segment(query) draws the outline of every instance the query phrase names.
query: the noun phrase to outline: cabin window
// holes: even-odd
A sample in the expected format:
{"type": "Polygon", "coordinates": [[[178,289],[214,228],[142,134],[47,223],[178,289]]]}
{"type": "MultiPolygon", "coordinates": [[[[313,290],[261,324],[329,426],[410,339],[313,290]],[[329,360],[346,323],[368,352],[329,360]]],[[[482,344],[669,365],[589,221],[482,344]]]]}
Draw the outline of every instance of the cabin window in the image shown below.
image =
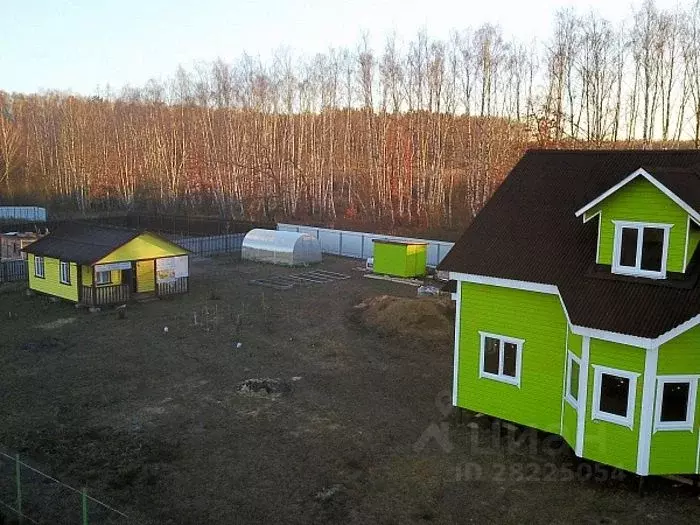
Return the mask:
{"type": "Polygon", "coordinates": [[[70,285],[70,263],[61,261],[60,264],[60,283],[70,285]]]}
{"type": "Polygon", "coordinates": [[[95,281],[97,285],[108,285],[112,283],[111,271],[100,271],[95,273],[95,281]]]}
{"type": "Polygon", "coordinates": [[[480,368],[480,377],[488,378],[518,386],[520,386],[521,365],[523,340],[509,337],[482,332],[480,332],[481,344],[480,359],[481,363],[480,368]]]}
{"type": "Polygon", "coordinates": [[[45,276],[45,263],[43,257],[34,257],[34,271],[35,277],[44,278],[45,276]]]}
{"type": "Polygon", "coordinates": [[[633,428],[637,378],[639,374],[623,370],[594,365],[594,395],[592,419],[601,420],[633,428]]]}
{"type": "Polygon", "coordinates": [[[576,355],[567,350],[566,388],[565,393],[565,398],[569,404],[575,408],[578,408],[578,395],[579,387],[580,365],[580,360],[576,355]]]}
{"type": "Polygon", "coordinates": [[[657,382],[655,421],[655,431],[662,430],[685,430],[692,431],[694,423],[694,418],[697,387],[697,377],[689,376],[658,376],[657,382]]]}
{"type": "Polygon", "coordinates": [[[617,274],[654,278],[666,278],[666,261],[668,249],[669,231],[672,225],[658,224],[650,224],[615,221],[615,228],[614,249],[612,271],[617,274]]]}

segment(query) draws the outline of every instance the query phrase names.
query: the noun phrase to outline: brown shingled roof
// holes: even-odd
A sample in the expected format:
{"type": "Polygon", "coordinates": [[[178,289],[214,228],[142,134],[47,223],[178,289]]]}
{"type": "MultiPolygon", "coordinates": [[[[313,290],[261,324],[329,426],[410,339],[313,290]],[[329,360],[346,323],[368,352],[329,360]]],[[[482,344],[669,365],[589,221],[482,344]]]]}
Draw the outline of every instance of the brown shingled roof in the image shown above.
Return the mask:
{"type": "Polygon", "coordinates": [[[661,168],[657,167],[646,169],[650,174],[691,207],[700,214],[700,176],[696,169],[687,169],[661,168]]]}
{"type": "Polygon", "coordinates": [[[648,338],[657,337],[700,313],[700,288],[697,277],[700,267],[697,255],[691,265],[695,279],[687,279],[683,286],[632,278],[604,279],[595,276],[593,270],[596,251],[597,221],[582,222],[574,213],[590,200],[591,192],[601,194],[641,167],[653,165],[661,183],[674,179],[674,186],[669,188],[691,206],[697,206],[700,150],[609,150],[603,151],[531,150],[526,153],[438,267],[443,270],[554,285],[558,287],[573,324],[648,338]]]}
{"type": "Polygon", "coordinates": [[[89,265],[95,263],[115,250],[143,233],[143,231],[110,226],[97,226],[76,222],[65,224],[55,231],[27,246],[23,251],[36,255],[50,257],[72,262],[89,265]]]}

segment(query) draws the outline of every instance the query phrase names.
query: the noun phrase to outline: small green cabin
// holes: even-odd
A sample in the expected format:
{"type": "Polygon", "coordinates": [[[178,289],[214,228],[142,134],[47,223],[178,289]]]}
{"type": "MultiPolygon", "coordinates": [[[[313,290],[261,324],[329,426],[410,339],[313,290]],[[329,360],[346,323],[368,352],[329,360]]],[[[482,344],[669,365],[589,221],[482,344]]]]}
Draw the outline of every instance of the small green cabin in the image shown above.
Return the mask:
{"type": "Polygon", "coordinates": [[[373,239],[374,247],[374,273],[406,278],[421,277],[425,276],[426,272],[427,250],[427,243],[416,241],[401,241],[389,239],[373,239]]]}

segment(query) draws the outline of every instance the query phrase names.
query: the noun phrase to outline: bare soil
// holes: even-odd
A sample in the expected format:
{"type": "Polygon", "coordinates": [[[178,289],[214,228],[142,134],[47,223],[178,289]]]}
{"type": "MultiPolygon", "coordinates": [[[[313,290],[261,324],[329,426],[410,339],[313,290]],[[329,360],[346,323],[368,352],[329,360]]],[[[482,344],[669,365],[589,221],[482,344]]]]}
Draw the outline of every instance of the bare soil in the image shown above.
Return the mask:
{"type": "Polygon", "coordinates": [[[415,339],[420,342],[429,345],[434,345],[444,352],[445,345],[453,341],[454,319],[454,303],[447,297],[399,297],[387,295],[381,295],[364,300],[355,307],[363,323],[383,334],[415,339]]]}
{"type": "MultiPolygon", "coordinates": [[[[20,286],[0,287],[0,451],[19,454],[28,463],[130,515],[130,523],[159,524],[310,523],[393,524],[418,523],[696,523],[700,504],[691,490],[664,481],[649,480],[646,497],[637,496],[635,476],[576,461],[567,446],[544,435],[500,428],[487,418],[467,415],[461,420],[451,412],[452,331],[450,305],[415,298],[416,287],[362,278],[358,261],[328,257],[321,268],[353,275],[347,280],[280,291],[247,284],[250,279],[301,271],[219,258],[193,260],[189,295],[128,306],[124,319],[110,308],[94,314],[38,296],[27,297],[20,286]]],[[[27,474],[24,487],[25,511],[41,524],[78,523],[79,499],[27,474]]],[[[0,502],[14,502],[13,463],[0,460],[0,502]]],[[[126,523],[91,504],[91,523],[126,523]]]]}

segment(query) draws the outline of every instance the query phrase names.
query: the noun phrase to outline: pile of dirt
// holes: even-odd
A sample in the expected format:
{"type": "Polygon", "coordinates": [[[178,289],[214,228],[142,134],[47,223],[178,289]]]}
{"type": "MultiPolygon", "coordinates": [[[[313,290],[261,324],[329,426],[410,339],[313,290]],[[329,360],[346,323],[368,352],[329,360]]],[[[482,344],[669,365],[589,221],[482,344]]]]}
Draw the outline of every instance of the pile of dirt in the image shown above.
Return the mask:
{"type": "Polygon", "coordinates": [[[359,313],[361,321],[366,325],[384,334],[403,336],[417,340],[448,344],[453,340],[454,328],[454,305],[448,298],[432,297],[409,298],[384,295],[368,299],[355,306],[355,310],[359,313]]]}

